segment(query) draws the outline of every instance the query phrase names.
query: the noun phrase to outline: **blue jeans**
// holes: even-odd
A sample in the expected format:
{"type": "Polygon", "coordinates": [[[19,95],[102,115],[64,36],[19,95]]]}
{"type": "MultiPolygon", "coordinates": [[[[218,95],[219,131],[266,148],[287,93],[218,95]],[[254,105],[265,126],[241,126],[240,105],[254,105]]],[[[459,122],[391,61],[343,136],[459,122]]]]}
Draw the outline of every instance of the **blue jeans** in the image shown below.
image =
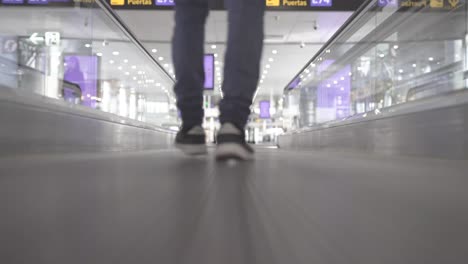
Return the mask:
{"type": "MultiPolygon", "coordinates": [[[[263,47],[264,31],[264,18],[265,0],[224,0],[229,13],[228,20],[228,36],[224,67],[223,98],[220,103],[220,119],[221,123],[231,122],[241,128],[245,127],[249,116],[253,97],[258,84],[260,69],[260,61],[263,47]]],[[[188,128],[202,124],[204,114],[203,110],[204,60],[204,42],[205,24],[209,11],[209,0],[176,0],[175,17],[176,24],[173,37],[172,52],[177,81],[175,87],[175,91],[177,98],[177,105],[181,113],[184,126],[188,128]]]]}

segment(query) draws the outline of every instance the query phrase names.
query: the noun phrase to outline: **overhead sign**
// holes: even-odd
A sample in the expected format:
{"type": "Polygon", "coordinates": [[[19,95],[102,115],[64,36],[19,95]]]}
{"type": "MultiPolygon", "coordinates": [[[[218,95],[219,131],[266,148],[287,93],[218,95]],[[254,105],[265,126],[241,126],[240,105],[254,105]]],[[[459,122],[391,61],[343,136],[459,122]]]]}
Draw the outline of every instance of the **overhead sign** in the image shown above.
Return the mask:
{"type": "Polygon", "coordinates": [[[378,7],[384,7],[407,8],[424,8],[427,10],[452,10],[460,7],[465,5],[466,0],[378,0],[378,7]]]}
{"type": "MultiPolygon", "coordinates": [[[[298,11],[312,11],[316,10],[321,11],[355,11],[365,0],[257,0],[260,1],[265,1],[266,10],[285,11],[293,10],[298,11]]],[[[175,4],[175,0],[105,0],[115,9],[161,10],[169,10],[174,8],[175,4]]],[[[0,0],[0,5],[44,6],[50,6],[71,7],[77,5],[81,5],[85,6],[94,5],[94,0],[0,0]]],[[[224,0],[212,0],[210,3],[210,8],[214,10],[225,10],[224,0]]],[[[458,1],[456,0],[446,0],[449,1],[458,1]]]]}
{"type": "MultiPolygon", "coordinates": [[[[264,0],[267,10],[276,10],[280,11],[284,10],[311,11],[309,10],[332,11],[355,11],[362,4],[364,0],[264,0]]],[[[175,0],[108,0],[112,7],[119,9],[172,9],[175,5],[175,0]],[[141,6],[145,6],[145,8],[141,8],[141,6]]],[[[210,2],[210,8],[216,10],[225,10],[224,0],[214,0],[210,2]]]]}

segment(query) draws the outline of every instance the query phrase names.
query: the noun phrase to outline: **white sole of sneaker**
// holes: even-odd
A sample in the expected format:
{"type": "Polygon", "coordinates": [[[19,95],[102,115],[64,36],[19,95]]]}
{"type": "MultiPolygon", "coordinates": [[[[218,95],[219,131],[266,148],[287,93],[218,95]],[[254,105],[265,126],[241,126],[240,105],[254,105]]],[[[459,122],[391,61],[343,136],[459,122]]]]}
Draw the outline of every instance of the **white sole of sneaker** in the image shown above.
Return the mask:
{"type": "Polygon", "coordinates": [[[207,154],[207,146],[203,144],[196,145],[192,144],[175,144],[175,147],[187,155],[194,156],[199,155],[203,155],[207,154]]]}
{"type": "Polygon", "coordinates": [[[232,143],[224,143],[218,145],[216,151],[216,159],[219,160],[225,160],[234,159],[247,161],[255,159],[254,158],[254,154],[248,151],[244,148],[238,144],[232,143]]]}

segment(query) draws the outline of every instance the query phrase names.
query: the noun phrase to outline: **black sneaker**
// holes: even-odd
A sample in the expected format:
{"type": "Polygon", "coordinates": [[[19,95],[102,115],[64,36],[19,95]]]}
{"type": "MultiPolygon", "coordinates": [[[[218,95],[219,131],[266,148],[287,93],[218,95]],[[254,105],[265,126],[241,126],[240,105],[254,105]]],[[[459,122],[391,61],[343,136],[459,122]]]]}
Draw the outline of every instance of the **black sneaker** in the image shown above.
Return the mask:
{"type": "Polygon", "coordinates": [[[227,160],[231,159],[242,160],[252,160],[254,157],[254,150],[246,143],[245,138],[244,132],[231,123],[224,123],[218,133],[217,138],[217,143],[216,156],[217,160],[227,160]]]}
{"type": "Polygon", "coordinates": [[[188,155],[202,155],[207,153],[205,130],[200,126],[196,126],[192,128],[187,130],[182,130],[178,132],[175,141],[175,146],[183,152],[188,155]]]}

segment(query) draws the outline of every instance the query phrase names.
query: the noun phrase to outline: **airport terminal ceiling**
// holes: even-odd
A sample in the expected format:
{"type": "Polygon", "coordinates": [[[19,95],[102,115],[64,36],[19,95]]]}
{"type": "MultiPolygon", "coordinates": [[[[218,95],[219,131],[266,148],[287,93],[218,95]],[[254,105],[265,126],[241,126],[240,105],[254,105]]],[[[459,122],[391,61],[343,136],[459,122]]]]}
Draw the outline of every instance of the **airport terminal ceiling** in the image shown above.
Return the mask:
{"type": "MultiPolygon", "coordinates": [[[[274,95],[281,95],[284,87],[294,75],[322,46],[345,21],[350,16],[352,12],[275,12],[269,11],[266,15],[265,22],[266,38],[261,72],[264,78],[259,85],[259,95],[267,96],[274,95]]],[[[140,39],[146,44],[149,49],[157,52],[152,54],[157,58],[164,58],[163,64],[171,70],[170,42],[172,34],[173,22],[173,11],[124,11],[120,10],[119,14],[128,24],[140,39]]],[[[217,54],[217,59],[221,75],[223,59],[226,46],[227,26],[227,13],[223,11],[215,11],[210,14],[206,29],[206,43],[205,52],[217,54]]],[[[216,76],[217,85],[215,91],[219,92],[219,81],[222,76],[216,76]]]]}

